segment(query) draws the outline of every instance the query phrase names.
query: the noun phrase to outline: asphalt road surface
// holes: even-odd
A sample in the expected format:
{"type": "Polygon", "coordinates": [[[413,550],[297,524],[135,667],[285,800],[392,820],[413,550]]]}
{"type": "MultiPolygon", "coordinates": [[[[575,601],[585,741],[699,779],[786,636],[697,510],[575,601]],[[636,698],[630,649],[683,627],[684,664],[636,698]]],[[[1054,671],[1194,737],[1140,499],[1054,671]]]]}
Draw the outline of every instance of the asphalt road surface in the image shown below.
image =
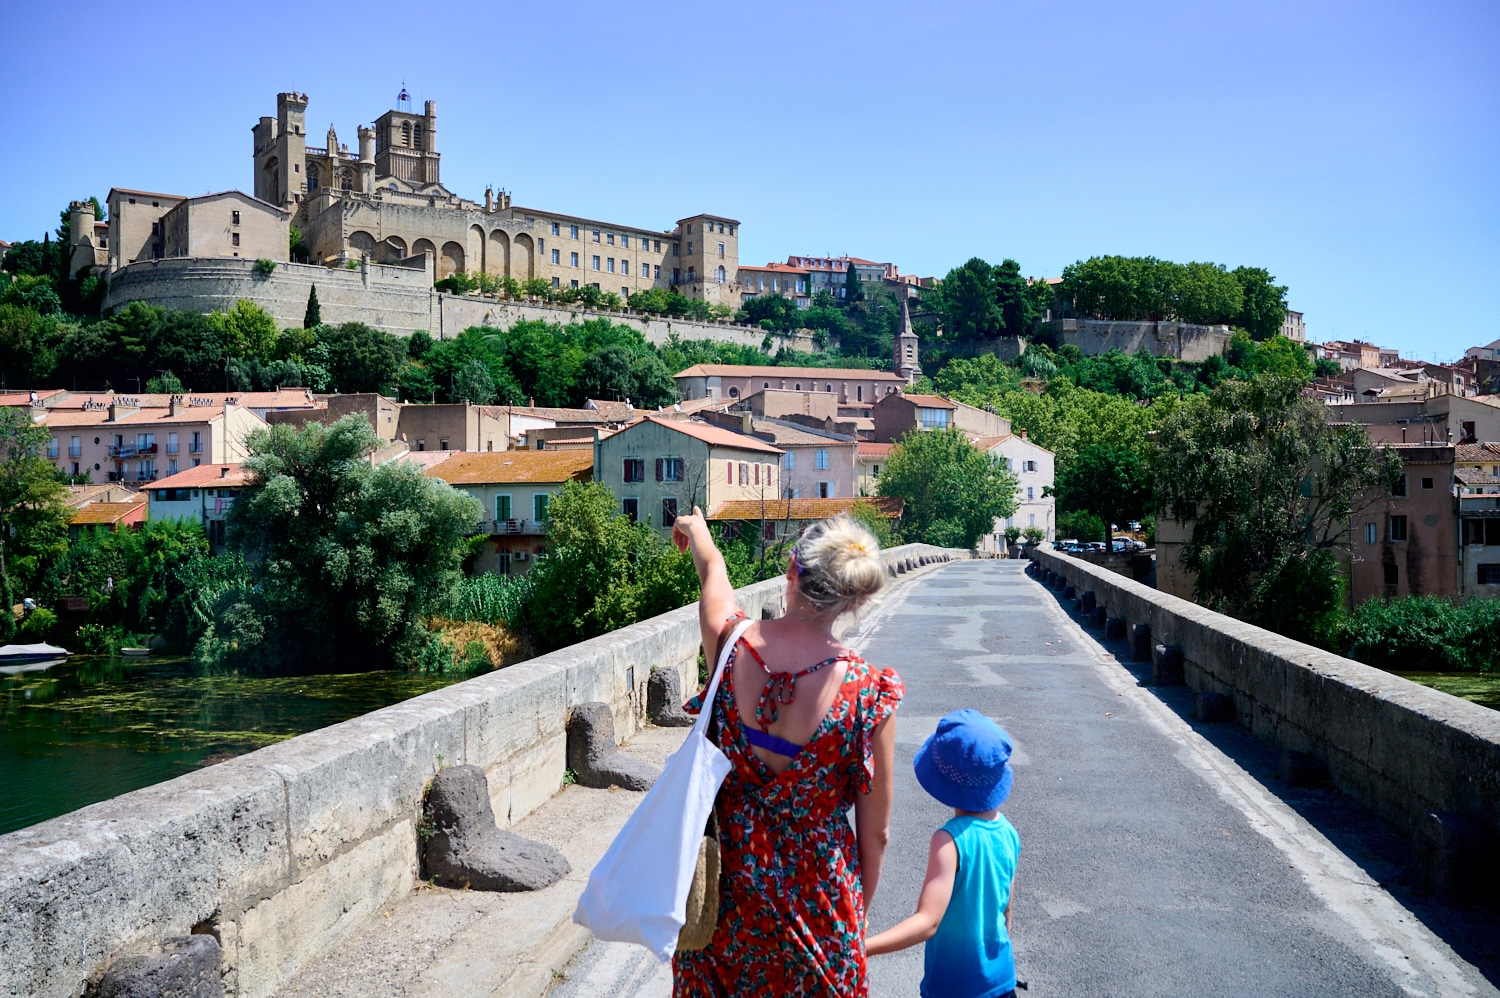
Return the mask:
{"type": "MultiPolygon", "coordinates": [[[[1183,719],[1181,704],[1139,685],[1135,675],[1071,617],[1055,594],[1023,574],[1021,561],[977,561],[953,564],[894,591],[849,640],[873,663],[895,667],[905,680],[907,694],[898,715],[897,780],[891,844],[870,919],[872,932],[888,927],[914,910],[931,833],[951,815],[914,780],[911,759],[944,713],[964,706],[979,709],[1003,725],[1015,740],[1016,785],[1004,808],[1023,842],[1014,901],[1014,943],[1025,996],[1303,996],[1500,995],[1454,947],[1491,968],[1494,952],[1475,953],[1462,932],[1414,913],[1328,838],[1369,822],[1329,790],[1317,826],[1240,765],[1256,766],[1253,738],[1183,719]]],[[[552,995],[660,998],[670,994],[670,972],[635,947],[594,943],[580,954],[552,995]]],[[[871,960],[871,993],[876,998],[917,995],[922,971],[922,948],[871,960]]],[[[1476,933],[1496,949],[1488,920],[1476,933]]]]}

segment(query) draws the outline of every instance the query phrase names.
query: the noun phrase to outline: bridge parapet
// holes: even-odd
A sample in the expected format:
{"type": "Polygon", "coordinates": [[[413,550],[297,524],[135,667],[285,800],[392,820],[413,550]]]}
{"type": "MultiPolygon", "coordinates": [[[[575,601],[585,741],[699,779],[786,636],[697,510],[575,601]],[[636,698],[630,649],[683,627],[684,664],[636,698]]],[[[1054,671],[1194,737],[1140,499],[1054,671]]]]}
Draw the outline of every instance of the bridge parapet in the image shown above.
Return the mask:
{"type": "MultiPolygon", "coordinates": [[[[1219,693],[1233,700],[1235,720],[1258,737],[1284,750],[1312,756],[1326,765],[1331,784],[1407,834],[1429,833],[1433,812],[1461,824],[1477,822],[1491,843],[1500,832],[1500,712],[1450,695],[1218,613],[1048,548],[1029,554],[1038,571],[1054,573],[1060,584],[1091,593],[1110,618],[1148,627],[1151,640],[1178,650],[1182,680],[1197,693],[1219,693]]],[[[1458,864],[1475,863],[1474,869],[1454,871],[1452,856],[1432,858],[1445,866],[1444,879],[1467,874],[1477,881],[1493,874],[1493,857],[1485,858],[1483,848],[1468,848],[1458,864]]]]}
{"type": "MultiPolygon", "coordinates": [[[[211,932],[221,943],[226,995],[267,998],[311,960],[333,948],[416,884],[419,814],[426,786],[442,766],[472,764],[484,768],[498,825],[511,826],[555,793],[564,778],[567,717],[574,706],[594,700],[610,704],[622,740],[640,727],[652,667],[677,669],[683,690],[696,683],[699,635],[694,604],[584,642],[6,835],[0,845],[0,995],[72,998],[98,982],[112,961],[144,952],[164,937],[211,932]]],[[[735,591],[738,603],[751,616],[780,614],[785,585],[775,579],[735,591]]],[[[910,544],[881,553],[888,568],[969,557],[969,552],[910,544]]]]}

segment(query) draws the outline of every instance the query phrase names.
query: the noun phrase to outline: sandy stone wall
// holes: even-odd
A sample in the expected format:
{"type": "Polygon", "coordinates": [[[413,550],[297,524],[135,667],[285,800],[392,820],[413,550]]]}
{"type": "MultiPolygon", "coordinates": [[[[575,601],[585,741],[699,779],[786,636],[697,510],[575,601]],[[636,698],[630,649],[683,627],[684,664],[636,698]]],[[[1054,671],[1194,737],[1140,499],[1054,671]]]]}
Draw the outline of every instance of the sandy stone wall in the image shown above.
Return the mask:
{"type": "MultiPolygon", "coordinates": [[[[663,344],[674,334],[683,339],[708,339],[760,348],[766,334],[762,329],[725,323],[669,319],[623,311],[612,312],[508,301],[476,295],[451,295],[432,290],[432,271],[365,262],[357,269],[332,269],[311,264],[279,263],[268,277],[254,274],[254,260],[226,258],[176,258],[136,262],[113,273],[103,311],[110,314],[132,301],[201,312],[231,309],[239,298],[250,299],[270,311],[284,327],[301,326],[310,290],[316,284],[323,321],[332,324],[357,321],[404,336],[420,328],[436,338],[452,338],[470,326],[488,324],[502,329],[525,318],[565,324],[598,317],[639,329],[651,343],[663,344]]],[[[773,337],[775,345],[806,352],[814,349],[810,333],[773,337]]]]}
{"type": "Polygon", "coordinates": [[[1097,356],[1115,348],[1129,354],[1144,349],[1154,356],[1192,362],[1201,362],[1211,356],[1223,353],[1232,337],[1227,326],[1205,326],[1171,322],[1122,322],[1086,319],[1061,319],[1042,324],[1042,329],[1052,331],[1059,345],[1076,345],[1085,356],[1097,356]]]}
{"type": "Polygon", "coordinates": [[[1500,830],[1500,712],[1461,699],[1220,614],[1130,580],[1107,569],[1049,550],[1037,550],[1030,556],[1037,565],[1060,575],[1081,594],[1091,590],[1110,617],[1150,627],[1151,641],[1180,648],[1185,683],[1197,692],[1221,693],[1233,701],[1235,719],[1256,736],[1283,749],[1310,754],[1324,763],[1334,786],[1401,830],[1411,832],[1428,811],[1455,812],[1500,830]]]}

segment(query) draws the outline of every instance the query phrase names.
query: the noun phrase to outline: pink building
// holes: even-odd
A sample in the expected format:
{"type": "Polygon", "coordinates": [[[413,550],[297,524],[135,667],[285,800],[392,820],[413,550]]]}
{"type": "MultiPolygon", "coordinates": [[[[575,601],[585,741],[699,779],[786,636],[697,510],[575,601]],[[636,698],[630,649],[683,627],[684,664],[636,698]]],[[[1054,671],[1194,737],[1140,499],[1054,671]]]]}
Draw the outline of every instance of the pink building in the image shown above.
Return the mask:
{"type": "Polygon", "coordinates": [[[152,482],[204,464],[242,460],[247,455],[246,440],[252,432],[268,424],[247,407],[178,395],[165,407],[141,408],[132,398],[116,397],[109,404],[95,403],[79,409],[32,408],[33,417],[50,431],[51,437],[46,454],[65,475],[87,474],[93,483],[117,482],[138,483],[152,482]]]}

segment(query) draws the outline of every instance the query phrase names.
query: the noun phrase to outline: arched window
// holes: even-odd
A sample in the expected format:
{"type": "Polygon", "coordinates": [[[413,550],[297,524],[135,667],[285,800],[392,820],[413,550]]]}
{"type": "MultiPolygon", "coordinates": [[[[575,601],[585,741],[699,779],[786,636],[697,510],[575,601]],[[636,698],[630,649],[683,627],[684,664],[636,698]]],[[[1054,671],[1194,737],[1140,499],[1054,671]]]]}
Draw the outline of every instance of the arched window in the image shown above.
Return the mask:
{"type": "Polygon", "coordinates": [[[717,283],[725,283],[726,279],[726,270],[723,266],[717,267],[716,276],[717,283]]]}
{"type": "Polygon", "coordinates": [[[307,172],[307,180],[309,192],[315,191],[320,188],[320,174],[318,165],[315,163],[311,163],[307,172]]]}
{"type": "Polygon", "coordinates": [[[410,147],[412,143],[411,126],[409,122],[403,122],[402,127],[402,145],[406,147],[410,147]]]}
{"type": "Polygon", "coordinates": [[[413,146],[420,151],[424,148],[423,143],[423,132],[421,124],[418,124],[413,127],[414,139],[413,146]]]}
{"type": "Polygon", "coordinates": [[[347,167],[341,167],[338,171],[338,184],[341,190],[349,191],[353,189],[353,178],[352,171],[347,167]]]}

